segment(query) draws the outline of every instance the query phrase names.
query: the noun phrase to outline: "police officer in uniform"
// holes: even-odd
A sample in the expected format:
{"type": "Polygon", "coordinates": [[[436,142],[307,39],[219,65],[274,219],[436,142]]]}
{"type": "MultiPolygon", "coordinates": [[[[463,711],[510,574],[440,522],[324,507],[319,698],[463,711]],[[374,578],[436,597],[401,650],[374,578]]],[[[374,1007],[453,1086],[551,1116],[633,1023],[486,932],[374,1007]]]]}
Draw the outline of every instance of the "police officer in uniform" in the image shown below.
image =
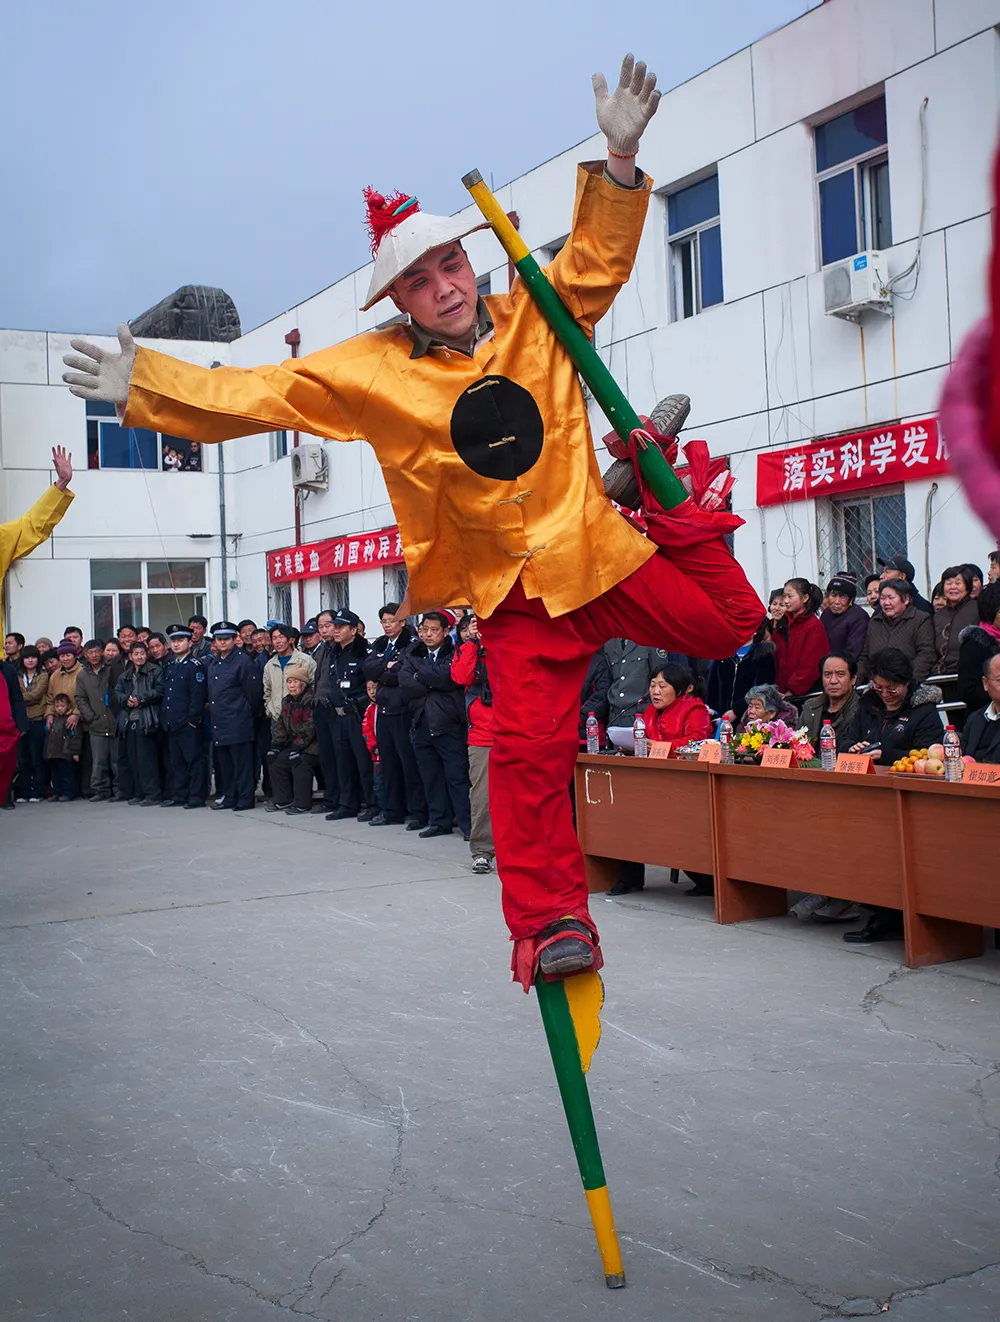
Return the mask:
{"type": "Polygon", "coordinates": [[[182,806],[187,809],[204,807],[206,795],[206,769],[202,743],[202,727],[207,695],[205,663],[191,655],[192,630],[184,625],[175,624],[168,627],[167,635],[174,658],[164,663],[165,686],[161,712],[161,726],[167,737],[172,796],[163,800],[163,806],[182,806]]]}
{"type": "Polygon", "coordinates": [[[263,694],[261,673],[254,660],[234,645],[239,629],[230,621],[220,621],[212,626],[211,632],[219,654],[207,663],[207,686],[216,772],[221,778],[224,792],[222,800],[211,806],[241,811],[254,808],[254,772],[255,718],[262,708],[263,694]]]}
{"type": "Polygon", "coordinates": [[[327,655],[324,659],[325,684],[323,695],[330,705],[326,710],[332,717],[332,736],[339,788],[339,806],[325,815],[327,820],[341,820],[353,816],[367,822],[377,815],[372,762],[362,731],[362,717],[368,703],[364,662],[369,652],[368,645],[358,632],[360,617],[348,609],[340,609],[332,617],[332,639],[323,645],[327,655]]]}
{"type": "Polygon", "coordinates": [[[638,645],[627,639],[614,639],[605,644],[603,652],[611,671],[611,682],[608,692],[609,714],[608,727],[631,727],[637,714],[648,705],[648,692],[652,672],[669,658],[665,650],[638,645]]]}

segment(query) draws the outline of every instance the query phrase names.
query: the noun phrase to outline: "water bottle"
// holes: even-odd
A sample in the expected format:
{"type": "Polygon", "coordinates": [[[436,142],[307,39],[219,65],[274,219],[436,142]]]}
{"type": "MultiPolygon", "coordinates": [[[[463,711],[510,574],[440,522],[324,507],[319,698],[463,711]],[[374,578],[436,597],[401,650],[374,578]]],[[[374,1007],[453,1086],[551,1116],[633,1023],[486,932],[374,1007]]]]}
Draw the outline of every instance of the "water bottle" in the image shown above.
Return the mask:
{"type": "Polygon", "coordinates": [[[720,762],[724,764],[731,764],[733,760],[732,748],[733,728],[731,722],[727,719],[723,718],[720,722],[718,729],[718,739],[721,746],[720,762]]]}
{"type": "Polygon", "coordinates": [[[588,716],[586,722],[586,745],[588,754],[597,754],[599,751],[599,725],[595,715],[592,711],[588,716]]]}
{"type": "Polygon", "coordinates": [[[643,758],[647,757],[648,753],[646,731],[645,723],[641,714],[636,715],[633,725],[634,751],[634,756],[643,758]]]}
{"type": "Polygon", "coordinates": [[[820,747],[821,765],[822,770],[831,772],[835,769],[836,755],[836,737],[830,721],[826,720],[822,725],[819,742],[820,747]]]}
{"type": "Polygon", "coordinates": [[[963,768],[961,749],[959,737],[955,730],[954,726],[949,724],[946,729],[943,741],[945,766],[945,779],[949,782],[957,782],[962,780],[963,768]]]}

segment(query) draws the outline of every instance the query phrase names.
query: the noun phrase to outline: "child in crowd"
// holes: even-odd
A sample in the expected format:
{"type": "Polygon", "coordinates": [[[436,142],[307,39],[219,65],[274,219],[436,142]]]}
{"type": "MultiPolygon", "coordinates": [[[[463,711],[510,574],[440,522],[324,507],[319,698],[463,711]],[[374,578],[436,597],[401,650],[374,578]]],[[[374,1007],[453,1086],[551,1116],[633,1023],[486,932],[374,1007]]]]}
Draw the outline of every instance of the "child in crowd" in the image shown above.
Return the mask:
{"type": "Polygon", "coordinates": [[[81,741],[78,729],[69,727],[67,723],[71,713],[70,697],[64,693],[57,693],[53,699],[52,720],[45,739],[44,756],[48,763],[54,802],[70,802],[76,795],[76,776],[80,755],[81,741]]]}
{"type": "Polygon", "coordinates": [[[385,801],[383,791],[381,769],[376,737],[376,729],[378,708],[376,698],[378,686],[376,681],[369,679],[366,683],[366,690],[369,700],[369,704],[364,713],[362,720],[362,733],[371,756],[373,767],[373,778],[375,799],[380,812],[385,812],[385,801]]]}

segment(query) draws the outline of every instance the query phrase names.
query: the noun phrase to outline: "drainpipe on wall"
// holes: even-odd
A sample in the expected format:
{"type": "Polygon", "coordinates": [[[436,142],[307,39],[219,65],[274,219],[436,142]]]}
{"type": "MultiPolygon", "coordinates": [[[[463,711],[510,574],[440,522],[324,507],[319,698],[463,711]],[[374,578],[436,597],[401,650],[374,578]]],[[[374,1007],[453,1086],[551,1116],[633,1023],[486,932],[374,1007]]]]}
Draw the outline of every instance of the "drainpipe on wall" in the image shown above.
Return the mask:
{"type": "MultiPolygon", "coordinates": [[[[299,489],[294,489],[294,516],[295,542],[296,546],[301,545],[302,518],[301,513],[302,495],[299,489]]],[[[293,359],[297,358],[301,337],[298,328],[294,328],[284,336],[285,342],[290,348],[291,355],[293,359]]],[[[299,615],[298,624],[300,630],[305,622],[304,591],[304,581],[300,578],[297,583],[298,611],[299,615]]],[[[293,449],[298,448],[299,444],[299,433],[296,429],[293,433],[293,449]]]]}
{"type": "MultiPolygon", "coordinates": [[[[219,528],[220,532],[221,601],[222,609],[221,618],[226,621],[229,615],[228,606],[228,567],[225,480],[224,446],[220,444],[216,448],[218,459],[219,528]]],[[[221,366],[220,362],[216,361],[211,364],[212,369],[221,366]]]]}

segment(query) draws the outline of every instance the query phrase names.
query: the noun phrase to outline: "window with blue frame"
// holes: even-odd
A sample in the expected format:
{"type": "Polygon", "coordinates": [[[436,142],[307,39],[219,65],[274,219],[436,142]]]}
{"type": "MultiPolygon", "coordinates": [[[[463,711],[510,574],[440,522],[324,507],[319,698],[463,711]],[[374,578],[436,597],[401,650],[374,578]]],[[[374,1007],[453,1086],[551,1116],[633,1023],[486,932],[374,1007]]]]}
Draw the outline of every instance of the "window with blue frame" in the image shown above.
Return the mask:
{"type": "Polygon", "coordinates": [[[851,256],[865,249],[882,250],[892,245],[886,110],[884,95],[816,127],[814,132],[822,260],[823,265],[851,256]]]}
{"type": "Polygon", "coordinates": [[[113,404],[88,399],[86,406],[88,469],[113,468],[171,472],[201,472],[201,455],[198,443],[140,428],[124,428],[120,424],[113,404]]]}
{"type": "Polygon", "coordinates": [[[718,176],[714,175],[667,196],[667,211],[672,311],[672,320],[685,319],[724,301],[718,176]]]}

